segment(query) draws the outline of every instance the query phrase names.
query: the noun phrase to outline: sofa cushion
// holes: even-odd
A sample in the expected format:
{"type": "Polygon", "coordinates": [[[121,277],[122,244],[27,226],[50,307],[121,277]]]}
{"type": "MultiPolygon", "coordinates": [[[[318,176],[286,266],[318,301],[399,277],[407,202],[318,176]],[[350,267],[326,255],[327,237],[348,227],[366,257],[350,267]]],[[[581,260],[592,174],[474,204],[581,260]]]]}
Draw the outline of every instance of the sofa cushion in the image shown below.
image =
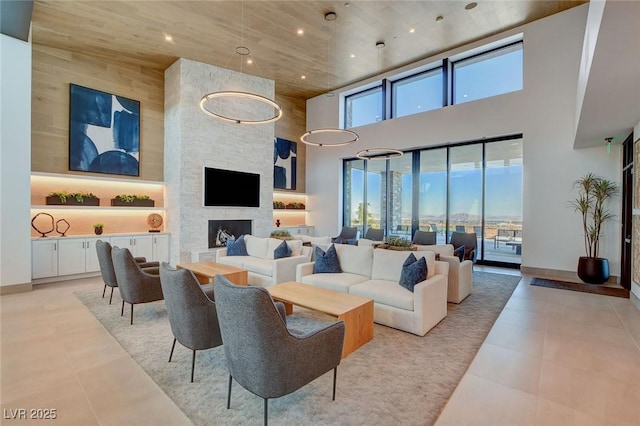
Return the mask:
{"type": "Polygon", "coordinates": [[[332,244],[327,250],[326,252],[319,247],[314,247],[315,259],[314,266],[313,270],[314,274],[333,273],[338,273],[342,272],[341,265],[337,256],[335,245],[332,244]]]}
{"type": "Polygon", "coordinates": [[[303,241],[299,240],[287,240],[286,243],[289,246],[291,250],[291,256],[297,256],[302,254],[303,241]]]}
{"type": "Polygon", "coordinates": [[[274,261],[269,259],[263,259],[249,256],[244,258],[244,261],[241,268],[248,270],[247,271],[256,273],[262,275],[269,276],[273,276],[274,261]]]}
{"type": "Polygon", "coordinates": [[[368,280],[361,283],[355,284],[349,287],[349,293],[360,296],[372,299],[378,304],[385,305],[408,311],[414,311],[414,294],[408,290],[398,285],[398,281],[378,280],[368,280]]]}
{"type": "Polygon", "coordinates": [[[373,247],[360,247],[352,245],[342,244],[337,244],[335,247],[342,271],[345,272],[371,277],[371,273],[373,260],[373,247]]]}
{"type": "Polygon", "coordinates": [[[401,273],[399,283],[401,286],[413,292],[414,287],[416,284],[425,280],[427,275],[427,270],[426,259],[421,256],[419,260],[411,253],[404,262],[401,273]]]}
{"type": "Polygon", "coordinates": [[[247,251],[246,246],[244,239],[244,235],[241,235],[237,240],[233,241],[228,240],[226,245],[227,249],[227,256],[249,256],[247,251]]]}
{"type": "Polygon", "coordinates": [[[463,245],[455,249],[453,255],[456,256],[462,261],[464,260],[465,252],[465,246],[463,245]]]}
{"type": "Polygon", "coordinates": [[[387,280],[399,283],[403,263],[411,252],[416,258],[425,257],[427,266],[427,278],[431,278],[435,273],[435,253],[431,251],[398,251],[378,248],[373,250],[373,263],[371,277],[372,279],[387,280]]]}
{"type": "Polygon", "coordinates": [[[284,240],[274,249],[273,254],[274,259],[278,259],[283,258],[290,257],[292,253],[291,249],[286,242],[284,240]]]}
{"type": "Polygon", "coordinates": [[[360,283],[369,279],[368,277],[356,274],[346,273],[333,273],[313,274],[304,276],[300,279],[302,283],[341,292],[348,293],[351,286],[355,284],[360,283]]]}
{"type": "Polygon", "coordinates": [[[255,257],[265,259],[269,258],[267,253],[269,238],[262,238],[247,234],[244,239],[245,241],[247,251],[249,255],[255,257]]]}

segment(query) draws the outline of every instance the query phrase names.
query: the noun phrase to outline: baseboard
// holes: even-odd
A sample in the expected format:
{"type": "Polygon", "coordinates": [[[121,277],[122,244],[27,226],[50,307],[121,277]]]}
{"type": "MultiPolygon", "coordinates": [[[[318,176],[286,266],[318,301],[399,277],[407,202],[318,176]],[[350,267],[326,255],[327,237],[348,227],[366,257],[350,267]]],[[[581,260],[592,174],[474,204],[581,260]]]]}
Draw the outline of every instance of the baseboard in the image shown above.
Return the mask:
{"type": "Polygon", "coordinates": [[[25,283],[21,284],[17,284],[0,286],[0,295],[4,295],[20,293],[32,291],[32,283],[25,283]]]}
{"type": "MultiPolygon", "coordinates": [[[[578,276],[576,271],[571,271],[557,270],[545,268],[541,268],[522,266],[520,268],[521,273],[542,278],[553,279],[561,281],[566,281],[579,283],[583,282],[578,276]]],[[[619,276],[610,276],[609,280],[605,284],[617,285],[619,282],[619,276]]]]}
{"type": "Polygon", "coordinates": [[[100,276],[100,271],[96,272],[93,272],[77,274],[57,276],[35,279],[32,282],[33,285],[36,285],[57,282],[85,278],[100,276]]]}

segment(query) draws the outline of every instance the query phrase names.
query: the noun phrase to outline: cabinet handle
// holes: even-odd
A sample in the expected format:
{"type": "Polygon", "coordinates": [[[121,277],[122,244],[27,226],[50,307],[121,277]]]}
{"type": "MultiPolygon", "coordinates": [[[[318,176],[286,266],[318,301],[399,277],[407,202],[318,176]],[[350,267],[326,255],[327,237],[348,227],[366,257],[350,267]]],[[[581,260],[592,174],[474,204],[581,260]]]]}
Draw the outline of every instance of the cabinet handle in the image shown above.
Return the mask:
{"type": "Polygon", "coordinates": [[[58,250],[57,249],[57,243],[54,243],[53,248],[54,251],[58,250]]]}
{"type": "Polygon", "coordinates": [[[82,248],[85,249],[85,242],[82,242],[82,248]]]}

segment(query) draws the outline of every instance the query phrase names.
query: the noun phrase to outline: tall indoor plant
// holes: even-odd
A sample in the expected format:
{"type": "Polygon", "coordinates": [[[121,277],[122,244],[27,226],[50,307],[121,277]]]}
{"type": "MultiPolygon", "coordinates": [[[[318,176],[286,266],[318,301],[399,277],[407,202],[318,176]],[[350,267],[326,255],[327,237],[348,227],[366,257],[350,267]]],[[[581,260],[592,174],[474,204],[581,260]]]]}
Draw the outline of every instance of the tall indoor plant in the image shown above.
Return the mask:
{"type": "Polygon", "coordinates": [[[601,284],[609,280],[609,270],[608,259],[599,257],[599,243],[603,225],[615,216],[607,210],[606,205],[608,201],[619,194],[619,187],[617,183],[597,176],[592,173],[588,173],[574,182],[573,186],[579,190],[578,197],[570,203],[581,215],[584,234],[584,241],[586,256],[580,256],[578,264],[578,276],[584,281],[591,284],[601,284]]]}

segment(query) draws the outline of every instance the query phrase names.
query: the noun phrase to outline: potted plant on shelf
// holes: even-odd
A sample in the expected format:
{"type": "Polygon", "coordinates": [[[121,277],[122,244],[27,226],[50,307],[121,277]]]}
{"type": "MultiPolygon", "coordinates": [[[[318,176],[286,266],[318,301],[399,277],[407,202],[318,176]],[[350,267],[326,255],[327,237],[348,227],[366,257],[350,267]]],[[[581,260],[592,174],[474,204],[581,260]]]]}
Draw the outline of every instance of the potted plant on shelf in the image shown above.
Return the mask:
{"type": "Polygon", "coordinates": [[[90,192],[80,191],[81,192],[55,191],[47,195],[46,200],[46,205],[74,205],[97,206],[99,205],[99,198],[94,194],[90,192]]]}
{"type": "Polygon", "coordinates": [[[305,208],[305,207],[304,203],[298,202],[291,202],[287,204],[286,205],[286,209],[297,209],[304,210],[305,208]]]}
{"type": "Polygon", "coordinates": [[[111,205],[114,206],[140,207],[155,207],[155,202],[148,195],[136,194],[118,194],[115,198],[111,199],[111,205]]]}
{"type": "Polygon", "coordinates": [[[282,201],[273,201],[273,208],[276,209],[285,209],[285,203],[282,201]]]}
{"type": "Polygon", "coordinates": [[[569,203],[575,210],[581,214],[586,255],[579,258],[577,273],[580,279],[589,284],[602,284],[609,279],[609,268],[608,259],[599,257],[599,244],[603,225],[614,217],[606,208],[607,201],[619,194],[619,187],[617,183],[589,173],[574,182],[573,187],[578,189],[579,193],[577,198],[569,203]]]}
{"type": "Polygon", "coordinates": [[[98,223],[91,225],[94,227],[94,231],[96,235],[101,235],[103,232],[104,224],[102,223],[98,223]]]}

